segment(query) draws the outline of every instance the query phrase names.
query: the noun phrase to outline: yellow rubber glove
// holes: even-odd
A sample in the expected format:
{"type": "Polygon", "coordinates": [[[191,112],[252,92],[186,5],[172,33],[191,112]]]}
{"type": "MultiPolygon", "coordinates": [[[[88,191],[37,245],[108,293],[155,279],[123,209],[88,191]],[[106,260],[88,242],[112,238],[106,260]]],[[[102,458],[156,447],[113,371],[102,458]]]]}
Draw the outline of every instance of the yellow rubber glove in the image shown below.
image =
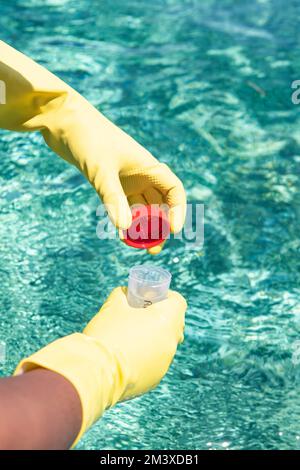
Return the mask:
{"type": "Polygon", "coordinates": [[[166,373],[174,356],[178,343],[183,340],[184,318],[186,303],[183,297],[178,293],[170,291],[167,299],[145,308],[133,308],[128,305],[125,288],[117,287],[110,295],[99,312],[91,321],[82,333],[76,333],[53,342],[20,363],[15,371],[15,375],[40,367],[51,370],[62,375],[73,384],[79,395],[82,407],[82,425],[78,436],[73,446],[77,443],[82,435],[102,414],[104,410],[112,406],[117,402],[143,394],[157,385],[166,373]]]}
{"type": "MultiPolygon", "coordinates": [[[[106,206],[113,223],[116,227],[126,229],[131,225],[131,213],[128,204],[141,203],[155,204],[166,203],[170,206],[170,215],[171,231],[176,232],[180,231],[185,220],[186,200],[183,185],[167,165],[159,163],[149,152],[123,131],[106,118],[86,100],[74,90],[54,75],[27,57],[0,40],[0,78],[6,85],[6,104],[0,104],[0,127],[18,131],[41,131],[46,143],[61,157],[78,168],[94,187],[106,206]]],[[[155,247],[152,252],[159,252],[159,248],[155,247]]]]}

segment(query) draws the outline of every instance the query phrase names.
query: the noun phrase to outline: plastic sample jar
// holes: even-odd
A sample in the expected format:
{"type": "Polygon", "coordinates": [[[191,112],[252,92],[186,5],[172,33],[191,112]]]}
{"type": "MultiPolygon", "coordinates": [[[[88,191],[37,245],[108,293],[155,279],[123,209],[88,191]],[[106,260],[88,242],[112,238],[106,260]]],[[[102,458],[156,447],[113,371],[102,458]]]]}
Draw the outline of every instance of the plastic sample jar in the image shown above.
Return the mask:
{"type": "Polygon", "coordinates": [[[172,277],[170,272],[160,267],[149,264],[138,265],[131,268],[129,272],[127,298],[129,305],[133,307],[146,307],[156,302],[158,302],[166,298],[172,277]]]}

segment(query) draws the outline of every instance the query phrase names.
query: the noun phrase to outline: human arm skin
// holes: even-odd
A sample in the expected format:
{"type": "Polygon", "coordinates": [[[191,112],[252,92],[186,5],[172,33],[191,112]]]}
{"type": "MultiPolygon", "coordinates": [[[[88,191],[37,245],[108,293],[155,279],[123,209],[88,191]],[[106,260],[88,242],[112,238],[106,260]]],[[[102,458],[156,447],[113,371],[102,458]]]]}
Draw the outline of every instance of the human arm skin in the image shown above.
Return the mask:
{"type": "Polygon", "coordinates": [[[36,369],[20,376],[0,378],[0,450],[35,450],[54,449],[61,450],[70,448],[80,430],[82,416],[80,400],[75,388],[63,376],[51,371],[43,369],[36,369]]]}
{"type": "MultiPolygon", "coordinates": [[[[110,121],[78,93],[57,77],[27,57],[0,40],[0,79],[6,86],[6,103],[0,105],[0,128],[18,131],[39,131],[50,148],[65,160],[79,169],[95,189],[104,203],[112,220],[116,227],[125,229],[129,227],[132,220],[129,206],[136,203],[159,204],[164,203],[168,205],[171,231],[175,233],[181,230],[185,220],[186,202],[185,192],[182,183],[166,164],[161,163],[141,145],[110,121]]],[[[148,250],[154,254],[160,251],[161,246],[148,250]]]]}

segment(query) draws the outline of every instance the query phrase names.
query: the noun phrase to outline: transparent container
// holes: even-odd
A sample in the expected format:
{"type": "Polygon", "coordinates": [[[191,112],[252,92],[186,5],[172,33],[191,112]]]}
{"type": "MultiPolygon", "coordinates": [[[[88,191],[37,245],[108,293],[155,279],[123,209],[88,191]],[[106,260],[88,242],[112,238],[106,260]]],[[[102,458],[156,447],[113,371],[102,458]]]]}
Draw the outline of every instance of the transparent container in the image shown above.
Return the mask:
{"type": "Polygon", "coordinates": [[[171,273],[164,269],[150,264],[146,264],[144,265],[138,265],[131,268],[129,272],[127,296],[127,299],[130,306],[139,308],[142,307],[147,307],[152,304],[160,301],[166,298],[171,281],[171,273]]]}

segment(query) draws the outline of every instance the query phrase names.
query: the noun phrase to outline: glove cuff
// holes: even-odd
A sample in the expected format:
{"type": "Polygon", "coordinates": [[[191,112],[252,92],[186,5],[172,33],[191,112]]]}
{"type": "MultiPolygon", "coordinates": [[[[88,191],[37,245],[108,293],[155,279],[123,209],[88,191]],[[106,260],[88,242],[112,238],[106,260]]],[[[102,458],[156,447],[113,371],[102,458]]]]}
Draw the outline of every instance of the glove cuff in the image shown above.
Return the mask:
{"type": "Polygon", "coordinates": [[[28,358],[22,360],[15,370],[14,375],[18,375],[40,367],[57,373],[63,376],[74,386],[79,396],[82,409],[82,425],[77,437],[72,446],[73,448],[87,429],[101,416],[105,409],[116,403],[124,391],[122,376],[117,360],[114,355],[107,350],[104,346],[95,339],[80,333],[76,333],[57,340],[38,351],[28,358]]]}

